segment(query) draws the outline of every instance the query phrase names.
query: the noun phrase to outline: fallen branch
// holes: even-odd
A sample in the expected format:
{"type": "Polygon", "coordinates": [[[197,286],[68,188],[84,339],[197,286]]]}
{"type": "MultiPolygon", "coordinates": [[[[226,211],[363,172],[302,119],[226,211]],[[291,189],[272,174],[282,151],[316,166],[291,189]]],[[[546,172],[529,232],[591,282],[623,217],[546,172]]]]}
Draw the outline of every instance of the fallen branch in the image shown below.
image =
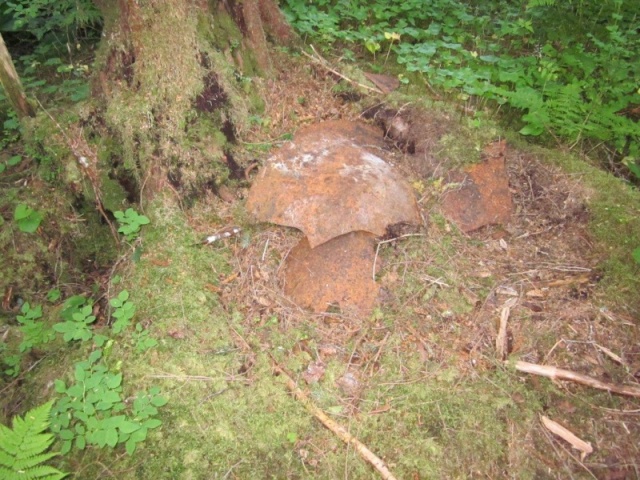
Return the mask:
{"type": "Polygon", "coordinates": [[[551,366],[534,364],[522,361],[516,361],[515,366],[516,370],[523,372],[547,377],[553,379],[571,381],[592,387],[593,388],[604,390],[617,394],[640,397],[640,387],[628,385],[619,385],[607,383],[585,375],[551,366]]]}
{"type": "Polygon", "coordinates": [[[297,400],[327,428],[335,434],[344,442],[353,446],[360,455],[376,469],[384,480],[396,480],[396,478],[389,470],[386,466],[383,460],[378,457],[356,438],[352,435],[342,426],[333,420],[313,403],[303,391],[298,387],[294,381],[272,358],[272,363],[275,371],[284,377],[288,388],[297,400]]]}

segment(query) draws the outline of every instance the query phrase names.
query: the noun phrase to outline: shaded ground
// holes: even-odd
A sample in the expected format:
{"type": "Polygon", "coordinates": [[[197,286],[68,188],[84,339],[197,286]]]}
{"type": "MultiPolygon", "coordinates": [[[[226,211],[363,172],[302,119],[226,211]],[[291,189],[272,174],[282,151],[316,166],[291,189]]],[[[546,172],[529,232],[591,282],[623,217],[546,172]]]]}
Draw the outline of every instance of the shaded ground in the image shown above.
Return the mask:
{"type": "MultiPolygon", "coordinates": [[[[233,204],[210,195],[188,210],[171,193],[156,205],[143,239],[144,251],[137,264],[124,258],[119,269],[143,322],[160,344],[145,354],[137,354],[126,336],[115,343],[113,355],[124,363],[126,380],[138,388],[159,384],[170,401],[162,412],[164,425],[145,442],[134,458],[97,448],[64,459],[65,466],[79,478],[359,478],[372,478],[372,469],[315,420],[288,393],[273,368],[275,362],[287,371],[314,402],[384,459],[398,478],[638,478],[640,471],[640,429],[638,400],[517,373],[494,353],[500,311],[509,299],[515,299],[508,325],[508,352],[511,358],[559,366],[615,383],[637,384],[640,370],[638,307],[623,290],[637,286],[637,279],[624,284],[605,269],[611,250],[595,234],[607,224],[603,211],[617,205],[616,219],[630,218],[637,204],[624,204],[612,195],[618,182],[555,151],[533,149],[509,140],[503,156],[514,210],[508,222],[463,233],[444,215],[443,199],[461,183],[447,173],[481,159],[481,151],[500,136],[489,121],[471,129],[464,117],[411,98],[385,98],[414,126],[406,138],[389,143],[389,155],[415,191],[423,223],[420,234],[385,240],[376,251],[379,306],[366,318],[341,311],[314,314],[300,308],[284,294],[285,260],[303,235],[294,229],[254,223],[244,209],[245,185],[235,187],[233,204]],[[595,452],[585,458],[541,426],[538,415],[546,415],[592,443],[595,452]],[[207,247],[193,247],[200,237],[239,223],[245,232],[207,247]],[[608,184],[612,201],[604,208],[595,203],[608,184]]],[[[245,163],[267,157],[260,148],[304,125],[327,119],[358,119],[367,103],[353,104],[332,93],[336,81],[301,63],[283,59],[280,76],[262,85],[267,107],[260,126],[249,132],[236,158],[245,163]]],[[[6,382],[17,398],[49,396],[51,380],[64,374],[68,361],[57,350],[18,383],[6,382]]],[[[13,325],[4,326],[7,338],[15,338],[13,325]]]]}
{"type": "MultiPolygon", "coordinates": [[[[408,381],[404,373],[412,372],[411,383],[422,373],[426,376],[453,375],[452,393],[467,380],[499,373],[495,349],[500,309],[508,299],[517,299],[508,324],[508,353],[514,358],[557,366],[618,383],[636,384],[640,371],[636,306],[612,305],[598,282],[604,281],[599,266],[605,253],[591,234],[589,204],[595,197],[594,187],[584,182],[584,174],[571,173],[543,161],[544,153],[529,153],[514,146],[502,147],[508,187],[513,197],[513,215],[506,215],[504,203],[496,206],[499,212],[490,219],[509,218],[505,223],[481,228],[466,235],[459,233],[442,206],[451,189],[459,188],[462,175],[441,175],[460,165],[468,137],[447,152],[450,132],[460,131],[459,120],[441,112],[417,109],[401,114],[412,126],[404,143],[414,147],[395,152],[395,160],[417,191],[425,221],[424,235],[381,244],[378,280],[384,292],[380,309],[370,320],[333,313],[311,315],[302,311],[282,294],[283,264],[297,236],[273,227],[255,233],[252,245],[235,253],[240,274],[231,286],[231,302],[260,326],[276,317],[282,329],[299,328],[313,332],[291,352],[289,361],[299,362],[301,378],[336,392],[344,411],[356,416],[367,412],[381,415],[395,407],[388,403],[363,406],[363,400],[384,383],[381,360],[390,355],[401,356],[411,367],[400,366],[398,382],[408,381]],[[325,364],[341,364],[339,377],[323,378],[325,364]],[[605,352],[615,352],[623,359],[621,364],[605,352]]],[[[526,462],[513,460],[516,471],[531,461],[537,474],[563,477],[590,471],[600,478],[634,478],[638,473],[638,439],[637,402],[565,383],[548,390],[547,380],[520,377],[529,394],[505,391],[510,406],[539,413],[551,412],[554,418],[593,443],[597,453],[580,462],[577,454],[534,422],[522,430],[514,425],[506,457],[530,457],[526,462]],[[537,398],[538,406],[528,405],[530,393],[537,398]]],[[[462,388],[462,396],[473,402],[474,394],[462,388]]],[[[475,180],[484,182],[492,174],[479,174],[475,180]]]]}

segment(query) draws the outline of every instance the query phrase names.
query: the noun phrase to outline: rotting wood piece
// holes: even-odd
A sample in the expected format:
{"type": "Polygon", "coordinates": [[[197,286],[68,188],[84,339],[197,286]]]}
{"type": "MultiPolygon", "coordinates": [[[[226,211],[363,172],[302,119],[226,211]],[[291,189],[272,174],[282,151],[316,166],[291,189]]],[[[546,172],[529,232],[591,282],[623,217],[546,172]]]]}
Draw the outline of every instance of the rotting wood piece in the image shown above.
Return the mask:
{"type": "Polygon", "coordinates": [[[20,117],[34,117],[35,113],[33,108],[28,102],[18,75],[10,55],[7,49],[1,34],[0,35],[0,81],[5,91],[10,102],[20,117]]]}

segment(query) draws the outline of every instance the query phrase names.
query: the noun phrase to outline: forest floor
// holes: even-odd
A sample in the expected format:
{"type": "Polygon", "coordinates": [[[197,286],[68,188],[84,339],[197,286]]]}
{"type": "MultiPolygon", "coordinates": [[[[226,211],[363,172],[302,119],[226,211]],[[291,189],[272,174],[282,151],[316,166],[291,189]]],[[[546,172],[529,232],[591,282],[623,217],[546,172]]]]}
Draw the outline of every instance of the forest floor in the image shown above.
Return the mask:
{"type": "MultiPolygon", "coordinates": [[[[152,218],[141,237],[111,270],[95,273],[95,281],[108,296],[125,287],[137,310],[136,319],[159,344],[141,354],[126,331],[117,338],[110,354],[121,365],[128,391],[158,386],[169,402],[159,410],[162,423],[131,457],[119,449],[89,448],[62,456],[59,465],[77,478],[245,479],[250,478],[375,478],[375,469],[316,418],[308,404],[325,413],[382,459],[396,478],[594,478],[610,480],[640,478],[640,399],[570,382],[517,372],[515,361],[559,367],[612,384],[640,387],[640,322],[639,267],[633,263],[627,239],[640,238],[640,193],[567,151],[528,145],[484,116],[472,116],[405,91],[384,96],[364,94],[307,62],[286,58],[277,76],[260,84],[267,106],[250,131],[241,132],[235,159],[245,167],[255,160],[261,165],[284,142],[280,139],[306,125],[336,119],[364,121],[362,111],[381,102],[404,117],[425,147],[413,152],[388,144],[394,164],[414,190],[423,222],[418,234],[383,240],[376,253],[379,300],[371,315],[355,315],[338,309],[316,314],[300,308],[283,293],[283,265],[288,253],[303,236],[295,229],[255,223],[244,207],[250,181],[232,184],[225,200],[210,193],[189,206],[172,190],[141,209],[152,218]],[[463,233],[444,211],[443,200],[451,190],[449,171],[482,162],[485,149],[502,138],[508,142],[502,151],[513,209],[507,221],[463,233]],[[585,454],[542,425],[543,416],[562,425],[594,448],[585,454]],[[202,238],[237,224],[241,233],[206,246],[197,245],[202,238]],[[297,384],[297,394],[291,391],[287,375],[297,384]]],[[[86,347],[70,348],[55,342],[37,357],[26,360],[18,380],[2,377],[2,413],[5,419],[54,395],[52,381],[69,375],[72,363],[86,353],[86,347]]],[[[27,249],[24,233],[11,231],[3,249],[27,249]]],[[[7,344],[20,341],[15,322],[6,321],[0,333],[7,344]]],[[[8,207],[2,210],[5,231],[10,220],[8,207]]]]}

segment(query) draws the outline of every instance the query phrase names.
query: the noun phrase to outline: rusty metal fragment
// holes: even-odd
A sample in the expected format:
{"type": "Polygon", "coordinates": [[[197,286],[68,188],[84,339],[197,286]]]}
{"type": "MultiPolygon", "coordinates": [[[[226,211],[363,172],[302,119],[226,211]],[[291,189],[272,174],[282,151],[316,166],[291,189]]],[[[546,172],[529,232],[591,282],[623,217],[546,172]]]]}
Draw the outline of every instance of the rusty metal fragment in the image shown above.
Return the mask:
{"type": "Polygon", "coordinates": [[[366,231],[379,236],[384,234],[388,225],[399,223],[418,224],[419,220],[418,208],[411,188],[384,158],[383,142],[380,130],[361,123],[345,121],[332,121],[313,125],[297,133],[293,141],[285,145],[271,157],[256,179],[249,193],[247,208],[258,220],[297,228],[306,233],[311,249],[333,238],[355,231],[366,231]]]}
{"type": "Polygon", "coordinates": [[[325,312],[328,308],[338,306],[342,311],[366,315],[372,312],[380,289],[372,277],[372,272],[375,253],[374,249],[375,239],[373,235],[365,232],[352,232],[329,241],[313,249],[309,245],[308,239],[303,239],[289,254],[286,261],[285,284],[285,292],[295,303],[304,308],[308,308],[316,312],[325,312]]]}
{"type": "Polygon", "coordinates": [[[506,141],[499,141],[487,146],[484,151],[485,159],[482,163],[470,166],[462,172],[453,172],[449,177],[450,184],[459,184],[459,186],[447,192],[443,199],[443,207],[446,217],[454,223],[464,232],[469,232],[491,224],[503,224],[508,222],[512,214],[513,204],[505,164],[506,141]]]}

